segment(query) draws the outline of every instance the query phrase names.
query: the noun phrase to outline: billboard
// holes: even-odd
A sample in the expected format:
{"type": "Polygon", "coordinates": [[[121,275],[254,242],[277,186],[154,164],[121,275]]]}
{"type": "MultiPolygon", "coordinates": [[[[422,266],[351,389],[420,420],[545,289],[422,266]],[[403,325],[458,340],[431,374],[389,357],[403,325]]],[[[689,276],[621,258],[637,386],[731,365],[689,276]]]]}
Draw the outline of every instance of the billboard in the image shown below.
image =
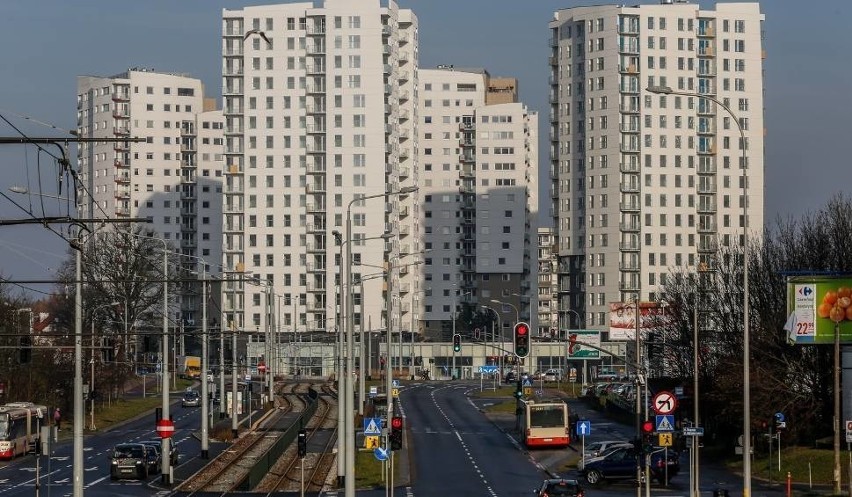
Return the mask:
{"type": "Polygon", "coordinates": [[[806,276],[790,277],[787,282],[787,310],[788,320],[784,327],[788,334],[788,340],[795,344],[834,344],[835,326],[839,329],[840,342],[844,344],[852,344],[852,277],[806,276]]]}
{"type": "MultiPolygon", "coordinates": [[[[610,317],[609,340],[636,340],[636,324],[635,315],[636,307],[635,303],[613,302],[610,306],[610,317]]],[[[648,332],[663,326],[665,318],[665,307],[655,302],[639,302],[640,314],[640,338],[646,337],[648,332]]]]}
{"type": "Polygon", "coordinates": [[[568,330],[567,334],[568,336],[567,357],[570,359],[596,359],[600,358],[600,351],[595,348],[588,346],[589,345],[599,348],[601,347],[600,331],[596,330],[568,330]]]}

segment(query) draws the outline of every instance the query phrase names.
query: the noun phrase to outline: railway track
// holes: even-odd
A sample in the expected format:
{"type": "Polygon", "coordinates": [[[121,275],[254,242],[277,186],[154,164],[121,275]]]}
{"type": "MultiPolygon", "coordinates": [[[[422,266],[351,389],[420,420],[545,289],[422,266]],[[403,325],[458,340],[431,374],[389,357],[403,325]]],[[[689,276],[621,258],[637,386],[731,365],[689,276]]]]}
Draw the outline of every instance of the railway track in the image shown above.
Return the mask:
{"type": "Polygon", "coordinates": [[[235,442],[230,447],[175,490],[187,496],[198,495],[225,494],[236,490],[260,457],[268,451],[280,437],[282,432],[279,424],[287,414],[304,410],[308,402],[303,396],[311,388],[309,383],[283,384],[276,391],[275,405],[279,408],[271,411],[250,430],[235,442]]]}
{"type": "Polygon", "coordinates": [[[273,466],[267,475],[253,491],[264,492],[270,495],[276,492],[300,491],[303,467],[305,477],[304,481],[306,492],[318,492],[324,489],[336,461],[336,455],[333,450],[337,441],[337,393],[330,385],[322,385],[315,414],[305,425],[307,442],[320,450],[309,451],[304,459],[299,458],[296,445],[290,446],[273,466]]]}

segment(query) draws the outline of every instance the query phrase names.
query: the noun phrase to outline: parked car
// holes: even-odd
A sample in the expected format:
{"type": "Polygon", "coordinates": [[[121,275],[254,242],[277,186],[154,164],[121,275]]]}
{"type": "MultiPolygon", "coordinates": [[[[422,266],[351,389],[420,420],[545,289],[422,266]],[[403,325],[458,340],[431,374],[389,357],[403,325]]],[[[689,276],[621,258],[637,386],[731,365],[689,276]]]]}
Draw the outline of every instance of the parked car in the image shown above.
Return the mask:
{"type": "Polygon", "coordinates": [[[603,456],[609,453],[615,448],[628,447],[632,447],[632,443],[621,440],[608,440],[606,441],[596,441],[585,444],[583,457],[578,463],[578,469],[582,470],[585,466],[585,462],[591,459],[603,456]]]}
{"type": "Polygon", "coordinates": [[[193,390],[188,390],[184,395],[182,399],[182,407],[200,407],[201,403],[200,395],[197,391],[193,390]]]}
{"type": "Polygon", "coordinates": [[[543,373],[543,381],[548,382],[555,382],[561,380],[561,374],[559,370],[555,369],[549,369],[543,373]]]}
{"type": "Polygon", "coordinates": [[[150,456],[151,453],[146,445],[139,443],[124,443],[115,446],[111,456],[110,475],[113,480],[127,477],[144,480],[149,476],[150,456]]]}
{"type": "MultiPolygon", "coordinates": [[[[173,466],[179,464],[180,458],[179,450],[174,443],[171,443],[169,447],[170,447],[170,464],[173,466]]],[[[150,447],[151,446],[156,447],[158,455],[159,454],[162,444],[161,440],[145,440],[140,442],[145,445],[150,447]]]]}
{"type": "Polygon", "coordinates": [[[506,383],[511,383],[517,381],[517,376],[515,372],[514,371],[510,371],[505,374],[504,381],[506,383]]]}
{"type": "MultiPolygon", "coordinates": [[[[619,447],[604,455],[586,460],[581,471],[584,480],[593,486],[605,480],[635,479],[639,455],[635,448],[631,446],[619,447]]],[[[675,451],[670,450],[666,459],[666,451],[659,449],[651,452],[650,469],[650,477],[658,482],[663,483],[677,475],[680,469],[679,460],[679,454],[675,451]]]]}
{"type": "Polygon", "coordinates": [[[574,479],[545,479],[539,489],[534,490],[535,497],[584,497],[584,490],[578,481],[574,479]]]}

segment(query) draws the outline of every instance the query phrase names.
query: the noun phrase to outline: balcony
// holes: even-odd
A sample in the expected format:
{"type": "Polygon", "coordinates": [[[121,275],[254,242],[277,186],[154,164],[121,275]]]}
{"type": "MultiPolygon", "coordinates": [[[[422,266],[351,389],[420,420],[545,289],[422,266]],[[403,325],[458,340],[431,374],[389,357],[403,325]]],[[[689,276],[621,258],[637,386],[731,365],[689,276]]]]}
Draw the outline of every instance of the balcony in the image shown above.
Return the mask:
{"type": "Polygon", "coordinates": [[[307,26],[306,33],[310,36],[320,36],[325,35],[326,29],[324,24],[316,24],[307,26]]]}
{"type": "Polygon", "coordinates": [[[306,203],[306,213],[323,213],[327,211],[323,203],[306,203]]]}
{"type": "Polygon", "coordinates": [[[319,84],[310,84],[306,85],[306,92],[309,94],[321,94],[326,92],[326,85],[323,83],[319,84]]]}
{"type": "Polygon", "coordinates": [[[403,83],[409,81],[409,71],[405,70],[400,70],[398,73],[398,80],[403,83]]]}
{"type": "Polygon", "coordinates": [[[639,223],[627,223],[623,222],[618,225],[621,232],[639,232],[641,228],[639,223]]]}
{"type": "Polygon", "coordinates": [[[117,108],[113,110],[113,117],[116,119],[129,119],[129,113],[127,109],[125,108],[117,108]]]}
{"type": "Polygon", "coordinates": [[[638,104],[635,105],[621,104],[620,103],[619,110],[621,113],[632,114],[639,114],[640,112],[640,108],[638,104]]]}
{"type": "Polygon", "coordinates": [[[308,194],[325,194],[327,190],[325,185],[321,184],[309,184],[305,187],[308,194]]]}
{"type": "Polygon", "coordinates": [[[709,25],[699,25],[696,34],[699,37],[715,37],[715,30],[713,26],[709,25]]]}
{"type": "Polygon", "coordinates": [[[640,169],[638,163],[620,163],[620,172],[625,173],[639,173],[640,169]]]}
{"type": "Polygon", "coordinates": [[[640,212],[640,207],[638,202],[621,202],[619,205],[621,211],[628,212],[640,212]]]}
{"type": "Polygon", "coordinates": [[[473,169],[466,166],[459,171],[459,178],[464,179],[470,179],[475,177],[475,173],[473,169]]]}
{"type": "Polygon", "coordinates": [[[459,157],[459,161],[463,163],[466,163],[475,162],[476,160],[475,156],[466,154],[460,154],[459,157]]]}
{"type": "Polygon", "coordinates": [[[310,75],[322,75],[326,73],[326,66],[323,64],[313,64],[306,66],[306,73],[310,75]]]}
{"type": "Polygon", "coordinates": [[[639,245],[638,241],[629,241],[625,242],[619,242],[619,250],[626,252],[630,252],[639,251],[639,245]]]}
{"type": "Polygon", "coordinates": [[[306,46],[306,53],[309,55],[320,55],[326,53],[326,47],[324,42],[319,40],[313,43],[308,43],[306,46]]]}
{"type": "Polygon", "coordinates": [[[115,127],[113,131],[116,136],[126,136],[130,134],[130,132],[129,128],[125,127],[115,127]]]}
{"type": "Polygon", "coordinates": [[[407,101],[409,100],[409,92],[406,90],[400,90],[398,96],[400,102],[407,101]]]}
{"type": "Polygon", "coordinates": [[[318,243],[315,241],[310,241],[306,243],[306,248],[307,252],[314,253],[325,253],[326,247],[324,243],[318,243]]]}
{"type": "Polygon", "coordinates": [[[114,197],[117,199],[122,200],[129,200],[130,198],[130,191],[127,189],[116,189],[114,193],[114,197]]]}
{"type": "Polygon", "coordinates": [[[313,273],[324,273],[326,272],[326,268],[324,264],[310,263],[309,262],[306,266],[307,271],[313,273]]]}
{"type": "Polygon", "coordinates": [[[628,133],[640,133],[640,127],[638,123],[632,122],[630,123],[620,123],[620,131],[628,133]]]}
{"type": "Polygon", "coordinates": [[[326,173],[325,163],[321,161],[314,161],[316,162],[306,164],[306,173],[314,175],[317,174],[321,175],[326,173]]]}
{"type": "Polygon", "coordinates": [[[475,128],[475,123],[471,121],[464,121],[460,123],[459,124],[459,130],[462,131],[473,131],[475,128]]]}
{"type": "Polygon", "coordinates": [[[223,206],[223,212],[228,213],[236,214],[244,212],[242,205],[238,202],[231,203],[225,203],[223,206]]]}
{"type": "Polygon", "coordinates": [[[183,184],[195,184],[196,182],[196,178],[194,174],[185,174],[180,176],[180,182],[183,184]]]}
{"type": "Polygon", "coordinates": [[[308,154],[323,154],[326,152],[326,148],[325,143],[319,142],[312,143],[306,143],[306,150],[308,154]]]}
{"type": "Polygon", "coordinates": [[[623,153],[638,153],[641,151],[639,145],[635,143],[620,143],[620,151],[623,153]]]}
{"type": "Polygon", "coordinates": [[[326,111],[326,106],[323,104],[316,104],[310,105],[306,105],[306,112],[309,114],[324,114],[326,111]]]}
{"type": "Polygon", "coordinates": [[[710,57],[715,55],[714,47],[710,46],[705,46],[703,47],[698,47],[697,54],[700,57],[710,57]]]}
{"type": "Polygon", "coordinates": [[[399,170],[399,175],[400,179],[406,178],[410,176],[410,168],[408,167],[400,167],[399,170]]]}
{"type": "Polygon", "coordinates": [[[125,152],[129,152],[130,147],[128,142],[115,142],[114,145],[114,150],[117,152],[123,153],[125,152]]]}
{"type": "Polygon", "coordinates": [[[321,223],[317,224],[307,224],[306,227],[307,228],[307,232],[312,233],[322,234],[326,232],[326,228],[325,224],[321,223]]]}
{"type": "Polygon", "coordinates": [[[118,216],[128,216],[130,215],[130,211],[129,207],[126,207],[116,206],[115,210],[115,214],[118,216]]]}
{"type": "Polygon", "coordinates": [[[619,290],[625,292],[635,292],[639,291],[639,286],[638,281],[623,281],[619,282],[619,290]]]}
{"type": "Polygon", "coordinates": [[[313,293],[317,293],[319,292],[324,293],[326,290],[325,282],[322,278],[321,280],[308,281],[306,287],[307,291],[313,293]]]}
{"type": "MultiPolygon", "coordinates": [[[[623,43],[619,45],[619,52],[622,53],[635,54],[639,54],[639,43],[623,43]]],[[[634,37],[630,40],[636,40],[634,37]]]]}
{"type": "Polygon", "coordinates": [[[111,97],[114,102],[129,102],[130,98],[128,91],[116,91],[112,93],[111,97]]]}
{"type": "Polygon", "coordinates": [[[125,173],[120,173],[115,175],[115,182],[119,183],[124,184],[130,183],[131,179],[129,173],[123,172],[125,173]]]}
{"type": "Polygon", "coordinates": [[[399,209],[398,213],[400,218],[403,218],[408,216],[410,211],[408,206],[401,206],[399,209]]]}
{"type": "Polygon", "coordinates": [[[697,209],[697,213],[715,213],[717,209],[716,202],[699,202],[697,209]]]}
{"type": "Polygon", "coordinates": [[[713,221],[709,222],[702,222],[698,224],[698,233],[715,233],[717,230],[717,224],[713,221]]]}
{"type": "Polygon", "coordinates": [[[620,191],[624,193],[640,193],[640,188],[637,182],[632,182],[630,183],[620,183],[620,191]]]}
{"type": "Polygon", "coordinates": [[[308,134],[321,134],[326,132],[326,128],[325,123],[313,123],[306,126],[306,130],[308,134]]]}

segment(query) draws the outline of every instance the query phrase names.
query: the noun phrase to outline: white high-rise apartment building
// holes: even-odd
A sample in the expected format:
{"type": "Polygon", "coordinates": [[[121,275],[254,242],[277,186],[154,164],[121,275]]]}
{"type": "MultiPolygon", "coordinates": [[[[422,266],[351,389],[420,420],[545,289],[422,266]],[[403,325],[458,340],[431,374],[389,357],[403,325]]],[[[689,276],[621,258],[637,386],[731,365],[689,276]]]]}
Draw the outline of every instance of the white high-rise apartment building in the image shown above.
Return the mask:
{"type": "MultiPolygon", "coordinates": [[[[183,74],[162,72],[141,68],[133,68],[110,77],[80,76],[77,82],[77,136],[88,138],[147,138],[147,143],[80,143],[77,156],[81,180],[85,187],[78,189],[78,210],[81,217],[148,218],[143,230],[169,243],[175,252],[188,256],[180,264],[197,269],[197,258],[208,263],[208,274],[217,275],[221,255],[223,143],[221,111],[216,110],[215,99],[204,99],[202,81],[183,74]]],[[[175,291],[180,317],[187,326],[201,326],[202,302],[197,288],[175,291]]],[[[128,225],[133,230],[140,225],[128,225]]]]}
{"type": "Polygon", "coordinates": [[[565,338],[564,334],[560,337],[558,331],[558,275],[557,271],[558,253],[556,242],[556,234],[554,229],[538,227],[538,236],[538,330],[537,335],[542,337],[559,338],[565,338]]]}
{"type": "MultiPolygon", "coordinates": [[[[470,70],[442,66],[433,70],[421,69],[419,75],[419,135],[420,201],[426,253],[423,271],[425,333],[432,338],[449,340],[453,317],[465,303],[480,313],[484,304],[501,313],[502,323],[508,333],[516,319],[536,321],[537,317],[536,246],[538,183],[537,115],[517,100],[517,82],[510,78],[492,78],[482,69],[470,70]],[[506,302],[504,306],[491,301],[506,302]]],[[[455,330],[466,333],[472,330],[455,330]]]]}
{"type": "Polygon", "coordinates": [[[549,26],[551,32],[550,121],[552,187],[552,210],[558,234],[560,285],[560,329],[578,327],[574,310],[584,317],[586,328],[607,329],[610,302],[651,301],[659,299],[660,289],[672,267],[693,268],[711,262],[718,246],[734,246],[744,241],[743,154],[747,156],[748,217],[751,234],[759,236],[763,221],[764,153],[762,14],[757,3],[718,3],[715,10],[702,10],[698,5],[666,0],[657,5],[576,7],[557,11],[549,26]],[[745,135],[745,144],[729,113],[707,98],[648,92],[647,87],[669,86],[674,91],[712,96],[727,105],[738,118],[745,135]]]}
{"type": "MultiPolygon", "coordinates": [[[[400,255],[420,251],[414,220],[416,194],[383,196],[417,184],[414,162],[417,47],[417,21],[411,11],[398,8],[394,1],[364,0],[326,0],[321,5],[308,2],[246,7],[238,10],[222,10],[222,38],[225,133],[224,237],[223,265],[233,279],[259,279],[281,298],[280,331],[334,332],[338,323],[342,257],[346,250],[336,239],[346,237],[346,215],[351,211],[353,279],[364,283],[354,286],[355,330],[385,328],[385,301],[393,302],[390,326],[394,331],[412,321],[413,308],[400,305],[418,285],[417,272],[401,268],[400,255]],[[386,261],[390,261],[390,279],[384,275],[386,261]],[[390,232],[387,242],[377,237],[390,232]],[[385,293],[390,282],[391,300],[385,293]]],[[[237,282],[223,284],[223,312],[226,325],[237,329],[264,330],[269,322],[264,286],[237,282]]]]}

